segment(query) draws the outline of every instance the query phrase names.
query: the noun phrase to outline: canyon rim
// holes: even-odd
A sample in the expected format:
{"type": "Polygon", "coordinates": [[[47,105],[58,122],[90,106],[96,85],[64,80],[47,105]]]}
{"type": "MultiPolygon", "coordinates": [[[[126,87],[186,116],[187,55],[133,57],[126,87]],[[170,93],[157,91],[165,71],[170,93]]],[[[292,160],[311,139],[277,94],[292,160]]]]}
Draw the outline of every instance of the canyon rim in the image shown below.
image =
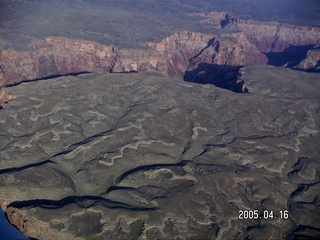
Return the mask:
{"type": "Polygon", "coordinates": [[[84,1],[80,0],[47,2],[42,0],[18,1],[1,1],[0,24],[0,198],[7,219],[29,238],[36,239],[318,239],[320,235],[319,185],[320,164],[319,160],[320,88],[320,33],[319,2],[308,0],[297,7],[277,1],[227,1],[231,6],[225,6],[225,1],[135,1],[84,1]]]}

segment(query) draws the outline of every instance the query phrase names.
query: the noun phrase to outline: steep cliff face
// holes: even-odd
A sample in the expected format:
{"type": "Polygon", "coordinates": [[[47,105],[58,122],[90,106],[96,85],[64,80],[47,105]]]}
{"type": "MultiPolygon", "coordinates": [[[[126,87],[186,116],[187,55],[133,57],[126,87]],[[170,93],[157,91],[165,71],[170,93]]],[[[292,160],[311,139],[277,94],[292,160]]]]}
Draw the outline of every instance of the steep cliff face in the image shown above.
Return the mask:
{"type": "Polygon", "coordinates": [[[95,42],[85,41],[81,41],[59,37],[49,37],[42,41],[38,40],[31,44],[28,51],[0,50],[0,58],[2,59],[1,68],[2,68],[6,84],[11,84],[18,83],[24,80],[34,79],[44,77],[55,75],[61,75],[86,71],[91,72],[101,72],[108,71],[112,68],[117,57],[113,47],[99,44],[95,42]]]}
{"type": "Polygon", "coordinates": [[[265,52],[281,52],[290,47],[291,46],[300,46],[318,44],[320,40],[320,28],[301,26],[295,26],[287,24],[282,24],[274,22],[264,23],[259,22],[251,20],[230,19],[225,27],[237,30],[244,32],[250,42],[257,46],[260,51],[265,52]]]}
{"type": "Polygon", "coordinates": [[[38,71],[35,66],[35,63],[31,56],[30,52],[23,52],[15,51],[11,49],[7,50],[0,50],[1,67],[3,75],[6,85],[16,83],[26,79],[33,79],[38,77],[39,76],[38,71]]]}
{"type": "Polygon", "coordinates": [[[228,30],[243,33],[247,40],[252,44],[257,47],[259,51],[265,53],[268,58],[268,64],[276,66],[281,66],[298,69],[317,71],[317,66],[320,59],[318,53],[313,48],[320,43],[320,28],[318,27],[299,26],[287,24],[283,24],[276,22],[261,22],[253,20],[244,20],[233,16],[226,12],[211,12],[209,13],[197,13],[191,15],[199,16],[203,18],[202,22],[213,24],[218,27],[228,30]]]}
{"type": "Polygon", "coordinates": [[[222,28],[239,31],[243,32],[246,36],[250,43],[254,44],[262,52],[280,52],[291,46],[298,46],[319,44],[320,40],[320,28],[304,26],[298,26],[287,24],[283,24],[276,22],[263,22],[252,20],[245,20],[235,17],[228,13],[224,12],[223,13],[217,12],[212,12],[205,14],[206,13],[193,14],[205,18],[204,22],[218,25],[222,28]]]}
{"type": "MultiPolygon", "coordinates": [[[[162,65],[166,65],[168,75],[176,77],[183,77],[184,73],[188,68],[192,60],[204,51],[205,51],[210,47],[212,51],[212,43],[217,37],[213,35],[205,35],[200,33],[190,32],[180,32],[169,37],[165,39],[159,43],[148,43],[148,46],[155,51],[158,52],[162,59],[161,58],[162,65]]],[[[211,51],[209,56],[202,57],[202,61],[206,62],[215,57],[216,53],[211,51]]]]}
{"type": "Polygon", "coordinates": [[[4,104],[5,103],[9,101],[11,98],[12,100],[12,96],[10,96],[6,88],[5,89],[6,80],[2,71],[0,67],[0,108],[2,108],[4,104]]]}
{"type": "Polygon", "coordinates": [[[107,46],[99,44],[95,42],[85,41],[72,40],[63,38],[55,37],[51,37],[46,39],[49,45],[52,46],[52,52],[55,63],[57,69],[60,74],[65,74],[75,72],[87,71],[92,72],[98,72],[109,71],[113,66],[116,60],[117,55],[112,46],[107,46]],[[60,54],[61,51],[65,54],[60,54]]]}
{"type": "Polygon", "coordinates": [[[10,100],[10,97],[8,92],[7,89],[4,88],[0,88],[0,109],[2,108],[4,104],[10,100]]]}
{"type": "Polygon", "coordinates": [[[308,51],[306,56],[305,59],[300,62],[296,67],[300,69],[312,70],[316,71],[320,71],[320,46],[319,46],[316,48],[312,49],[308,51]]]}
{"type": "MultiPolygon", "coordinates": [[[[212,42],[216,36],[212,35],[206,35],[195,32],[188,32],[180,32],[166,38],[158,43],[147,42],[147,46],[150,48],[145,51],[120,50],[120,58],[113,70],[115,72],[132,70],[137,71],[155,70],[166,74],[170,76],[179,78],[183,77],[184,73],[187,69],[190,61],[196,56],[198,55],[208,47],[210,47],[210,42],[212,42]]],[[[209,56],[201,60],[205,61],[209,61],[209,56]]],[[[210,57],[214,58],[214,55],[210,57]]]]}
{"type": "Polygon", "coordinates": [[[147,50],[135,49],[115,49],[114,47],[102,45],[94,42],[76,40],[59,37],[49,37],[42,41],[37,41],[30,45],[28,52],[19,52],[12,50],[4,50],[0,51],[0,56],[3,61],[1,65],[3,71],[6,84],[11,84],[20,82],[24,80],[33,79],[55,75],[62,75],[87,71],[88,72],[127,72],[136,71],[141,72],[153,70],[158,71],[173,77],[182,78],[187,70],[194,69],[201,63],[237,66],[255,62],[262,63],[266,63],[267,59],[255,46],[248,41],[244,34],[240,33],[221,35],[205,35],[198,32],[180,32],[168,37],[159,43],[147,43],[149,48],[147,50]]]}
{"type": "MultiPolygon", "coordinates": [[[[222,76],[237,67],[253,63],[268,64],[279,66],[295,67],[301,69],[317,69],[319,58],[319,52],[314,49],[306,52],[320,41],[320,28],[288,25],[272,22],[260,22],[252,20],[243,20],[232,16],[228,13],[211,12],[207,14],[194,14],[205,18],[204,22],[211,23],[232,31],[222,34],[204,34],[197,32],[182,31],[174,34],[157,43],[147,42],[147,49],[120,49],[100,44],[96,42],[72,39],[61,37],[48,37],[43,40],[35,40],[29,47],[29,51],[16,51],[12,49],[0,50],[2,76],[5,85],[15,84],[25,80],[36,79],[50,76],[71,74],[85,72],[130,72],[159,71],[171,77],[181,78],[190,80],[201,82],[209,82],[202,78],[211,79],[211,75],[218,74],[219,82],[224,80],[228,82],[231,78],[222,76]],[[210,76],[202,74],[210,71],[210,76]],[[201,75],[200,80],[194,78],[201,75]],[[280,57],[283,61],[279,62],[280,57]]],[[[6,90],[1,90],[1,97],[0,106],[8,99],[6,90]]],[[[228,86],[221,82],[220,86],[228,86]]],[[[237,75],[235,71],[233,78],[237,75]]]]}
{"type": "Polygon", "coordinates": [[[267,58],[252,44],[246,39],[245,35],[241,33],[227,34],[221,36],[210,34],[204,34],[197,32],[191,32],[184,31],[175,34],[166,38],[162,41],[158,43],[146,43],[150,48],[145,51],[119,50],[119,57],[115,66],[112,70],[114,72],[136,71],[141,72],[149,70],[156,70],[172,77],[183,78],[185,72],[196,68],[201,64],[205,63],[210,64],[238,66],[249,64],[254,62],[263,64],[267,63],[267,58]]]}
{"type": "Polygon", "coordinates": [[[199,33],[182,32],[172,36],[157,44],[149,44],[150,47],[160,53],[164,60],[168,65],[168,75],[181,77],[187,71],[197,68],[200,64],[204,63],[222,65],[239,66],[249,64],[255,62],[265,64],[267,61],[266,57],[253,45],[249,43],[245,36],[241,33],[227,34],[219,36],[217,35],[206,35],[199,33]]]}

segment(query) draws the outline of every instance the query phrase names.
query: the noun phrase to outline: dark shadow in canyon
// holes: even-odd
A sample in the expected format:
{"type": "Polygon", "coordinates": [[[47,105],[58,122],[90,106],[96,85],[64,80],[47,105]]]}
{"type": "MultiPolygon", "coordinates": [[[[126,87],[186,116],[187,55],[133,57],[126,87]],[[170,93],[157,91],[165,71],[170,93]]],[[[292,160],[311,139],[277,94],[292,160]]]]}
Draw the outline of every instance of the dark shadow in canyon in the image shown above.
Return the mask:
{"type": "Polygon", "coordinates": [[[70,204],[74,204],[81,208],[88,208],[95,205],[100,205],[107,208],[117,208],[135,211],[149,211],[156,210],[156,207],[150,207],[136,206],[121,202],[112,200],[99,196],[93,196],[87,195],[89,196],[69,196],[59,200],[43,199],[35,199],[20,201],[15,201],[9,204],[8,207],[12,207],[20,209],[25,208],[34,208],[39,207],[45,209],[57,209],[62,208],[70,204]]]}
{"type": "MultiPolygon", "coordinates": [[[[117,184],[130,175],[140,171],[145,171],[167,167],[184,166],[189,162],[191,162],[191,160],[182,160],[182,161],[175,163],[168,163],[164,164],[160,163],[157,164],[143,165],[137,167],[129,170],[125,172],[116,178],[115,183],[117,184]]],[[[107,190],[107,193],[111,191],[112,187],[111,188],[107,190]]]]}
{"type": "Polygon", "coordinates": [[[232,24],[232,21],[236,21],[236,18],[232,18],[229,13],[227,13],[224,19],[221,20],[220,23],[221,28],[225,28],[227,25],[232,24]]]}
{"type": "Polygon", "coordinates": [[[7,84],[6,87],[10,87],[17,86],[23,83],[28,82],[34,82],[43,80],[47,80],[56,78],[66,76],[78,76],[84,74],[92,73],[93,72],[86,71],[83,71],[79,72],[70,73],[62,74],[56,74],[43,77],[32,79],[28,79],[15,83],[7,84]]]}
{"type": "Polygon", "coordinates": [[[296,228],[295,230],[294,230],[286,236],[285,237],[284,239],[287,240],[315,240],[319,239],[320,235],[320,228],[309,227],[309,226],[299,224],[296,228]]]}
{"type": "Polygon", "coordinates": [[[244,82],[241,77],[240,70],[243,66],[219,65],[215,64],[201,63],[194,70],[186,71],[183,80],[189,82],[193,82],[203,84],[212,84],[218,87],[230,90],[234,92],[242,93],[244,92],[248,92],[248,89],[244,87],[244,82]]]}
{"type": "Polygon", "coordinates": [[[291,46],[285,49],[281,52],[273,52],[263,53],[267,56],[268,60],[268,61],[267,65],[272,65],[278,67],[286,65],[286,67],[291,68],[295,66],[305,59],[309,50],[315,47],[315,45],[304,45],[302,46],[291,46]]]}
{"type": "Polygon", "coordinates": [[[54,162],[50,160],[46,160],[41,162],[29,164],[24,166],[19,167],[15,167],[3,169],[0,169],[0,176],[1,174],[17,172],[22,171],[27,169],[36,167],[46,164],[50,163],[54,164],[54,162]]]}

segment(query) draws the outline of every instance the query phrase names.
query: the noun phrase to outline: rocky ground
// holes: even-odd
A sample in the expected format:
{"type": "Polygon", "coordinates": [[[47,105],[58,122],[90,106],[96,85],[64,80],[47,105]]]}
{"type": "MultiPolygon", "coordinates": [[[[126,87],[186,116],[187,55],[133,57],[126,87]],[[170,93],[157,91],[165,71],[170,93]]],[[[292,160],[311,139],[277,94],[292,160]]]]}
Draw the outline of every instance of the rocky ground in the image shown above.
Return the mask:
{"type": "Polygon", "coordinates": [[[212,2],[191,0],[157,1],[88,1],[79,0],[61,1],[26,0],[0,2],[0,202],[9,221],[32,239],[320,239],[319,216],[319,155],[320,45],[319,5],[316,0],[307,0],[302,4],[290,4],[286,1],[216,0],[212,2]]]}
{"type": "Polygon", "coordinates": [[[319,183],[319,147],[320,142],[319,129],[320,118],[319,113],[319,75],[263,65],[245,66],[241,71],[250,93],[239,94],[207,84],[202,85],[169,78],[158,73],[86,74],[76,77],[70,76],[21,84],[9,89],[16,98],[8,103],[0,113],[1,140],[0,163],[0,198],[24,217],[22,230],[27,236],[39,239],[169,239],[242,239],[246,238],[267,239],[320,238],[319,183]],[[258,219],[240,219],[242,210],[258,210],[258,219]],[[264,218],[264,210],[273,213],[274,218],[264,218]],[[288,211],[288,217],[281,216],[280,211],[288,211]]]}

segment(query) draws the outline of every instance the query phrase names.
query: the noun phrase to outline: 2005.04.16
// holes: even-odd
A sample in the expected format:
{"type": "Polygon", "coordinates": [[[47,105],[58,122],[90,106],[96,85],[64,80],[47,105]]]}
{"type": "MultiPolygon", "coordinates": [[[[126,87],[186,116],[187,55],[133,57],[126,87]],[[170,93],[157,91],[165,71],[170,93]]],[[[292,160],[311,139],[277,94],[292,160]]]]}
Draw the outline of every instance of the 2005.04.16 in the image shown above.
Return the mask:
{"type": "Polygon", "coordinates": [[[289,214],[288,210],[281,210],[277,212],[279,213],[275,215],[273,210],[267,211],[269,210],[264,210],[264,211],[260,213],[259,210],[239,210],[238,220],[239,219],[274,219],[278,218],[283,219],[287,219],[289,218],[289,214]]]}

